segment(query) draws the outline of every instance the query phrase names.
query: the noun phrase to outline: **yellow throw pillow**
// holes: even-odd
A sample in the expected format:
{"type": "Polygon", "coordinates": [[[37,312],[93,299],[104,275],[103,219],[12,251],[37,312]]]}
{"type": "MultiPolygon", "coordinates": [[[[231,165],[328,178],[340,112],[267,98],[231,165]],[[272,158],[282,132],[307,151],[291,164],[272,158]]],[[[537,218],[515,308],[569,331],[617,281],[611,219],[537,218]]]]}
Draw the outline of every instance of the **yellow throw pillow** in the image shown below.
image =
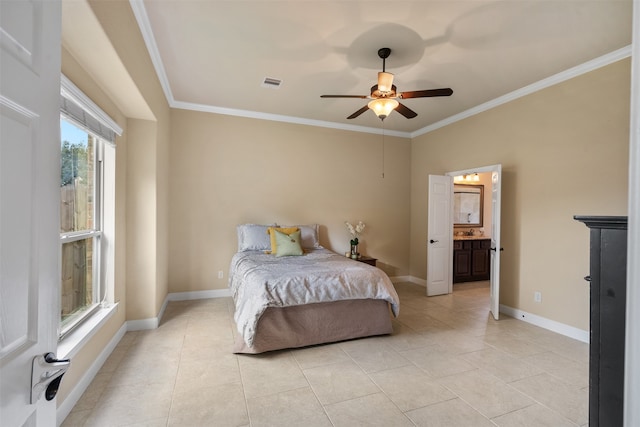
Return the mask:
{"type": "Polygon", "coordinates": [[[267,251],[267,253],[277,254],[277,243],[274,231],[275,230],[288,235],[299,231],[299,227],[290,227],[286,228],[278,227],[268,227],[267,232],[270,236],[271,247],[271,251],[267,251]]]}

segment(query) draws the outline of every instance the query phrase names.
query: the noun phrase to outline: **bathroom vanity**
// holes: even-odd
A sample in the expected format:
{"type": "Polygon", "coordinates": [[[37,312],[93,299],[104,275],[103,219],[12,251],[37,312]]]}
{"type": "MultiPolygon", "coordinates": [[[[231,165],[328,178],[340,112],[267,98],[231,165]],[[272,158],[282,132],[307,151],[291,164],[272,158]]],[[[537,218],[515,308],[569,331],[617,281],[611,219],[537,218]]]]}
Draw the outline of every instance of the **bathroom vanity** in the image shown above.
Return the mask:
{"type": "Polygon", "coordinates": [[[491,240],[485,237],[479,236],[455,236],[453,244],[453,283],[490,280],[490,256],[491,240]]]}
{"type": "Polygon", "coordinates": [[[490,256],[491,240],[484,233],[483,229],[484,223],[484,185],[477,185],[455,184],[454,189],[453,218],[454,226],[453,257],[453,283],[490,280],[490,256]]]}

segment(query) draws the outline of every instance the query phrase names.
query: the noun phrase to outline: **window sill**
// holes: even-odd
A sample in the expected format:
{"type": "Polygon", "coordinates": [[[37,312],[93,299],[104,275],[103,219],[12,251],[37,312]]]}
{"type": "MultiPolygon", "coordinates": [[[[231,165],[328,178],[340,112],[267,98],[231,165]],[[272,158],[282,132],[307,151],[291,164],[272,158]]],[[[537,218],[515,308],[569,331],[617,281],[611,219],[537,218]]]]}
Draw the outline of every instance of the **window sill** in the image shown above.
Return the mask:
{"type": "Polygon", "coordinates": [[[57,359],[66,359],[73,358],[82,348],[118,310],[118,302],[101,308],[88,319],[58,342],[57,355],[57,359]]]}

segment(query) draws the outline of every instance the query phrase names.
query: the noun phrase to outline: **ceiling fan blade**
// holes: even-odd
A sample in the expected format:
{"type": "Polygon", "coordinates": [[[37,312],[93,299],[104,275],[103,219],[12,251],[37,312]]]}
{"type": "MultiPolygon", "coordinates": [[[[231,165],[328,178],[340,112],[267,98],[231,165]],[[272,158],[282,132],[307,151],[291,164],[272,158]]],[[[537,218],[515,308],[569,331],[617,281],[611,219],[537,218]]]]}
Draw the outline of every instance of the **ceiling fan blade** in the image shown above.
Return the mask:
{"type": "Polygon", "coordinates": [[[348,115],[347,119],[353,119],[357,117],[369,109],[368,105],[366,105],[360,109],[349,116],[348,115]]]}
{"type": "Polygon", "coordinates": [[[369,97],[366,95],[322,95],[319,97],[324,98],[354,98],[365,99],[369,97]]]}
{"type": "Polygon", "coordinates": [[[396,111],[408,119],[409,119],[413,118],[417,116],[416,112],[410,109],[403,104],[399,103],[395,110],[396,111]]]}
{"type": "Polygon", "coordinates": [[[427,97],[431,97],[448,96],[452,95],[453,91],[451,88],[443,88],[439,89],[435,89],[423,90],[403,92],[397,96],[402,99],[416,98],[427,97]]]}

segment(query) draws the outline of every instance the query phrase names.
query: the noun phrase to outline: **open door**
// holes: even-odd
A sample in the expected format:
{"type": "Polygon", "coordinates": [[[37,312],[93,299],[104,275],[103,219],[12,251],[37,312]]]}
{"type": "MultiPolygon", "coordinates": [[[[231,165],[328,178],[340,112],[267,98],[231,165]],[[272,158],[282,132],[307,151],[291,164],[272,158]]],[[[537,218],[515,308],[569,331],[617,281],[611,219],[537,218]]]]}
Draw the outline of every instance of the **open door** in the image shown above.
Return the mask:
{"type": "Polygon", "coordinates": [[[453,177],[447,176],[429,175],[429,189],[428,204],[429,208],[427,244],[427,296],[431,296],[451,293],[452,289],[452,213],[451,208],[453,177]]]}
{"type": "Polygon", "coordinates": [[[60,269],[59,211],[60,207],[60,129],[59,120],[61,37],[61,2],[36,0],[32,1],[0,1],[0,61],[2,68],[0,83],[0,376],[0,426],[56,426],[56,406],[55,395],[61,376],[69,363],[54,359],[57,348],[57,327],[59,323],[60,269]]]}
{"type": "Polygon", "coordinates": [[[495,320],[499,320],[499,302],[500,280],[500,260],[502,248],[501,247],[500,237],[501,229],[500,225],[501,217],[501,165],[496,165],[492,173],[492,186],[491,190],[492,210],[491,243],[491,274],[490,297],[490,310],[495,320]]]}
{"type": "MultiPolygon", "coordinates": [[[[448,178],[459,175],[465,175],[477,173],[491,173],[491,262],[491,269],[490,310],[493,317],[498,321],[500,308],[500,251],[502,251],[500,244],[500,202],[502,191],[502,165],[497,165],[485,166],[477,168],[457,171],[447,173],[448,178]]],[[[453,220],[447,232],[449,240],[453,240],[453,220]]],[[[449,270],[451,272],[453,268],[453,251],[449,250],[450,265],[449,270]]],[[[429,197],[429,214],[431,217],[431,197],[429,197]]],[[[431,221],[429,221],[429,235],[431,235],[431,221]]],[[[431,266],[431,260],[429,257],[429,270],[431,266]]],[[[453,190],[450,195],[453,200],[453,190]]],[[[431,185],[429,189],[431,195],[431,185]]],[[[450,293],[453,287],[451,286],[450,293]]]]}

